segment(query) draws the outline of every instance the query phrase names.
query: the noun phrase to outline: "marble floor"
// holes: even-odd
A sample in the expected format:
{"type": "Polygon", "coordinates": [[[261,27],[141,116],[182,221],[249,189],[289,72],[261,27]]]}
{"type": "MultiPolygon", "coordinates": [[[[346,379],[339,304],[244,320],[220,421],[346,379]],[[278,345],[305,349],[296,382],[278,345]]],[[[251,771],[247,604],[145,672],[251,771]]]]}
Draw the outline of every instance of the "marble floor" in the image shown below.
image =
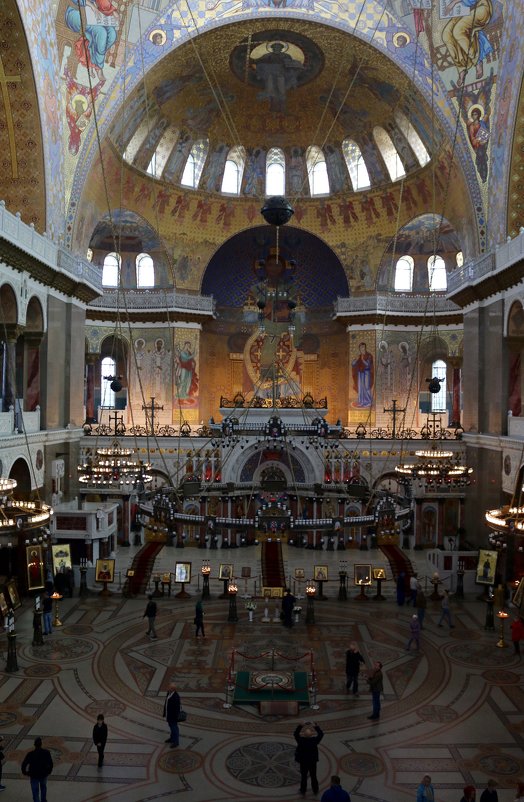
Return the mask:
{"type": "MultiPolygon", "coordinates": [[[[283,629],[270,604],[270,622],[263,622],[265,604],[259,600],[250,624],[242,595],[253,592],[260,569],[258,547],[205,552],[212,568],[211,599],[204,602],[206,638],[194,638],[194,605],[198,597],[202,550],[163,548],[154,567],[161,572],[174,569],[175,561],[191,562],[195,580],[186,588],[191,598],[162,597],[158,602],[157,641],[146,638],[145,599],[125,599],[118,591],[118,575],[130,564],[134,549],[119,549],[114,594],[104,599],[94,589],[88,597],[60,601],[61,626],[40,646],[32,646],[32,611],[28,604],[17,611],[18,671],[0,674],[0,733],[5,737],[4,800],[31,799],[29,781],[20,774],[20,763],[38,734],[52,753],[56,765],[48,786],[48,800],[138,802],[169,798],[196,802],[297,800],[299,780],[294,754],[293,730],[300,719],[315,719],[326,733],[320,747],[319,777],[321,789],[328,787],[330,775],[337,772],[354,802],[411,802],[423,774],[430,773],[437,790],[436,802],[458,802],[467,783],[482,789],[490,776],[498,782],[500,802],[512,802],[517,780],[524,780],[524,696],[522,664],[509,642],[506,648],[497,648],[498,632],[485,631],[485,604],[472,595],[464,600],[452,599],[455,628],[438,628],[439,603],[429,601],[420,652],[405,651],[411,607],[396,605],[392,581],[384,585],[386,601],[356,601],[357,589],[350,587],[347,601],[338,601],[340,559],[345,560],[351,577],[355,561],[383,564],[379,553],[315,552],[283,548],[287,574],[302,566],[309,577],[313,565],[327,565],[333,579],[324,586],[326,601],[315,600],[315,623],[305,626],[305,602],[300,622],[290,630],[283,629]],[[268,669],[266,652],[275,653],[275,668],[308,670],[313,656],[318,688],[298,717],[261,716],[256,705],[229,706],[228,676],[233,652],[236,670],[268,669]],[[357,640],[367,663],[383,661],[385,684],[380,721],[368,721],[372,705],[364,677],[358,699],[345,694],[344,654],[351,640],[357,640]],[[181,748],[172,750],[163,742],[169,733],[161,714],[166,687],[176,680],[188,719],[181,729],[181,748]],[[228,623],[228,601],[218,598],[223,586],[216,578],[220,563],[233,563],[236,576],[242,567],[251,566],[253,579],[239,580],[238,623],[228,623]],[[90,732],[99,712],[103,712],[110,731],[104,767],[99,770],[90,732]]],[[[408,554],[416,560],[423,583],[427,570],[421,555],[408,554]]],[[[1,643],[0,668],[5,668],[5,635],[1,643]]]]}

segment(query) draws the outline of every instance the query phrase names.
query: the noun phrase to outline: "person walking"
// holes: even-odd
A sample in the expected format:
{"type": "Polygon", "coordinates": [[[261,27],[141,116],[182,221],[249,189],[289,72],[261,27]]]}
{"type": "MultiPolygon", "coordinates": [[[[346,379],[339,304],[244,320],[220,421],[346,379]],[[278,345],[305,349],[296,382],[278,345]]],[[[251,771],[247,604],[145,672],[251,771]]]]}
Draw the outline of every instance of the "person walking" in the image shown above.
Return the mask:
{"type": "Polygon", "coordinates": [[[198,600],[195,607],[195,614],[194,623],[196,628],[195,637],[198,637],[199,631],[202,633],[202,637],[205,637],[204,626],[204,614],[202,602],[201,600],[198,600]]]}
{"type": "Polygon", "coordinates": [[[293,627],[293,611],[295,604],[295,598],[291,592],[292,591],[288,588],[285,593],[284,597],[282,599],[282,613],[283,625],[289,628],[293,627]]]}
{"type": "Polygon", "coordinates": [[[498,795],[496,789],[496,783],[494,779],[489,779],[486,787],[483,791],[480,797],[480,802],[498,802],[498,795]]]}
{"type": "Polygon", "coordinates": [[[409,623],[410,635],[407,643],[406,650],[410,651],[411,644],[414,640],[416,650],[419,650],[420,644],[420,625],[417,613],[413,615],[409,623]]]}
{"type": "Polygon", "coordinates": [[[341,787],[341,781],[339,776],[333,775],[331,778],[331,787],[325,791],[322,796],[320,802],[351,802],[350,794],[341,787]]]}
{"type": "Polygon", "coordinates": [[[179,746],[179,731],[178,722],[181,706],[181,700],[176,688],[175,684],[170,684],[164,705],[164,710],[163,714],[170,728],[170,735],[165,742],[171,744],[170,748],[175,748],[179,746]]]}
{"type": "Polygon", "coordinates": [[[3,750],[4,748],[4,737],[0,735],[0,791],[5,790],[6,786],[2,784],[2,776],[3,766],[5,762],[5,755],[3,750]]]}
{"type": "Polygon", "coordinates": [[[319,758],[318,745],[323,737],[323,732],[319,726],[314,722],[306,721],[295,728],[294,735],[297,745],[295,753],[295,760],[299,763],[301,779],[299,793],[304,797],[307,789],[307,778],[309,773],[313,793],[318,793],[319,787],[317,776],[317,763],[319,758]]]}
{"type": "Polygon", "coordinates": [[[421,631],[423,628],[423,624],[425,616],[427,604],[427,600],[425,595],[420,586],[417,591],[416,601],[417,615],[419,622],[421,631]]]}
{"type": "Polygon", "coordinates": [[[418,588],[418,582],[416,573],[410,576],[409,582],[410,590],[410,601],[415,608],[416,605],[416,599],[418,588]]]}
{"type": "Polygon", "coordinates": [[[429,775],[425,775],[417,789],[417,795],[416,802],[435,802],[435,794],[434,787],[431,782],[431,778],[429,775]]]}
{"type": "Polygon", "coordinates": [[[498,795],[496,789],[496,783],[494,779],[489,779],[486,787],[483,791],[480,797],[480,802],[498,802],[498,795]]]}
{"type": "Polygon", "coordinates": [[[157,613],[157,605],[155,601],[154,602],[153,597],[150,593],[148,596],[148,601],[143,617],[147,617],[148,621],[148,629],[146,634],[152,639],[156,639],[157,637],[155,629],[155,621],[157,613]]]}
{"type": "Polygon", "coordinates": [[[443,626],[443,621],[447,620],[450,629],[455,627],[452,621],[451,612],[449,602],[449,592],[444,588],[441,604],[441,615],[438,624],[439,628],[443,626]]]}
{"type": "Polygon", "coordinates": [[[373,668],[367,679],[367,680],[372,697],[372,714],[367,718],[370,720],[377,720],[380,718],[381,704],[381,695],[383,691],[383,685],[382,664],[379,660],[373,664],[373,668]]]}
{"type": "Polygon", "coordinates": [[[98,768],[102,768],[104,761],[104,752],[108,736],[108,729],[105,723],[103,714],[99,714],[97,717],[97,721],[93,728],[93,733],[92,738],[98,752],[98,768]]]}
{"type": "Polygon", "coordinates": [[[517,655],[520,655],[520,642],[524,637],[524,623],[518,615],[511,623],[511,637],[514,649],[514,653],[517,655]]]}
{"type": "Polygon", "coordinates": [[[21,770],[24,775],[29,776],[33,799],[33,802],[47,802],[47,780],[53,769],[53,762],[50,752],[42,747],[42,739],[38,736],[34,742],[34,749],[29,752],[24,759],[21,765],[21,770]]]}
{"type": "Polygon", "coordinates": [[[43,618],[44,630],[44,635],[48,635],[52,634],[52,623],[53,601],[48,591],[44,596],[42,603],[43,618]]]}
{"type": "Polygon", "coordinates": [[[348,693],[352,690],[354,696],[359,696],[358,689],[358,681],[360,668],[360,664],[364,664],[364,659],[360,652],[359,652],[357,643],[353,641],[346,652],[346,693],[348,693]]]}

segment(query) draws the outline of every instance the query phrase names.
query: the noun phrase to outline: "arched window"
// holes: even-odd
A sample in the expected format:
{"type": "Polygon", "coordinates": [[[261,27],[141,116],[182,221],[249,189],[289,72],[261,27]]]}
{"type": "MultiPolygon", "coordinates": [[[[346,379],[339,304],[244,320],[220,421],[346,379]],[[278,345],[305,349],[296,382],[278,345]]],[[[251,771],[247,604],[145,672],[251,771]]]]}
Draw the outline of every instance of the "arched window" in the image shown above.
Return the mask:
{"type": "Polygon", "coordinates": [[[236,146],[229,151],[225,164],[221,189],[223,193],[239,195],[245,164],[245,149],[241,146],[236,146]]]}
{"type": "Polygon", "coordinates": [[[316,195],[329,194],[330,188],[325,158],[321,149],[317,146],[310,146],[306,152],[306,162],[311,196],[316,195]]]}
{"type": "Polygon", "coordinates": [[[104,260],[102,276],[102,285],[105,287],[118,287],[120,278],[120,268],[121,258],[117,253],[113,252],[108,254],[107,254],[104,260]]]}
{"type": "Polygon", "coordinates": [[[395,268],[394,289],[398,292],[412,292],[413,278],[414,262],[412,256],[407,255],[398,259],[395,268]]]}
{"type": "Polygon", "coordinates": [[[115,393],[110,387],[112,379],[107,379],[108,376],[115,377],[116,373],[116,361],[111,357],[104,357],[101,362],[101,375],[100,379],[101,395],[101,407],[106,408],[115,408],[115,393]]]}
{"type": "Polygon", "coordinates": [[[197,189],[203,169],[208,150],[208,139],[203,139],[196,141],[192,147],[185,166],[181,181],[182,185],[197,189]]]}
{"type": "Polygon", "coordinates": [[[428,267],[428,275],[429,291],[447,291],[447,277],[445,263],[441,256],[430,256],[427,263],[428,267]]]}
{"type": "Polygon", "coordinates": [[[405,176],[405,168],[395,147],[388,133],[381,126],[375,126],[373,130],[373,135],[377,146],[381,154],[389,174],[392,181],[396,181],[405,176]]]}
{"type": "Polygon", "coordinates": [[[355,142],[350,139],[345,139],[342,144],[342,150],[350,177],[352,185],[354,191],[362,190],[371,186],[369,176],[365,162],[359,147],[355,142]]]}
{"type": "Polygon", "coordinates": [[[155,276],[153,260],[149,254],[141,253],[136,257],[136,279],[138,288],[142,288],[153,287],[155,283],[155,276]]]}
{"type": "Polygon", "coordinates": [[[463,253],[462,251],[458,251],[456,254],[456,264],[459,268],[463,266],[464,262],[464,258],[463,253]]]}
{"type": "Polygon", "coordinates": [[[431,393],[431,411],[433,412],[446,411],[447,384],[446,379],[446,363],[442,360],[437,360],[432,363],[432,369],[431,378],[436,378],[440,379],[440,389],[438,393],[431,393]]]}
{"type": "Polygon", "coordinates": [[[266,163],[266,194],[269,196],[280,196],[285,194],[285,159],[283,151],[279,148],[272,148],[267,152],[266,163]]]}
{"type": "Polygon", "coordinates": [[[156,174],[157,168],[157,151],[155,150],[148,165],[146,169],[146,173],[156,178],[157,172],[156,174]]]}
{"type": "Polygon", "coordinates": [[[429,154],[422,140],[410,121],[403,112],[397,109],[394,114],[395,119],[399,128],[404,136],[407,140],[417,159],[420,165],[423,166],[429,162],[430,158],[429,154]]]}

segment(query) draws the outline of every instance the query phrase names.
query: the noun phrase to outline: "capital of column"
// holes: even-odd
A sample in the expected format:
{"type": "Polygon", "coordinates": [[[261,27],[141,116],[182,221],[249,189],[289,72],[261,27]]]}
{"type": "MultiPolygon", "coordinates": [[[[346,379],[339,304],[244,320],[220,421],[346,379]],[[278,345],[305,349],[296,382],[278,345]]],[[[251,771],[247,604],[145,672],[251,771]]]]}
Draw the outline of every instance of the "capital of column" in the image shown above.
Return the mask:
{"type": "Polygon", "coordinates": [[[11,323],[7,323],[2,326],[2,328],[8,342],[11,343],[16,343],[19,337],[23,334],[25,330],[25,326],[19,324],[11,323]]]}
{"type": "Polygon", "coordinates": [[[85,356],[85,361],[87,365],[95,365],[97,360],[101,357],[99,353],[87,353],[85,356]]]}

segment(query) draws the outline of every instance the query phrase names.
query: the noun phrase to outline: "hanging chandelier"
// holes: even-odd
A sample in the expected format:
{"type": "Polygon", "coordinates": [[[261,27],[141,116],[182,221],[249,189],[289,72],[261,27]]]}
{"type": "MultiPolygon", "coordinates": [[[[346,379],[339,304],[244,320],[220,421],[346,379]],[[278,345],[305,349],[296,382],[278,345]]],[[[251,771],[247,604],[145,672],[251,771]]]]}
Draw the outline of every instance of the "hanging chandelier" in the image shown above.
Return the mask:
{"type": "Polygon", "coordinates": [[[0,535],[13,534],[20,531],[33,530],[47,525],[53,512],[52,507],[41,501],[27,501],[13,498],[13,493],[17,486],[16,480],[9,478],[0,478],[0,535]]]}
{"type": "Polygon", "coordinates": [[[146,485],[152,482],[151,464],[137,458],[134,454],[134,450],[130,448],[122,448],[116,439],[110,448],[97,448],[94,455],[89,457],[84,463],[78,466],[79,481],[84,485],[88,485],[92,488],[124,491],[128,489],[144,492],[146,485]]]}
{"type": "Polygon", "coordinates": [[[499,508],[486,511],[485,516],[486,522],[490,528],[501,534],[522,536],[524,533],[524,464],[517,473],[513,495],[510,503],[499,508]]]}
{"type": "Polygon", "coordinates": [[[428,485],[443,486],[441,485],[466,486],[470,484],[470,475],[474,469],[461,462],[461,455],[450,450],[439,449],[435,442],[430,449],[416,451],[415,455],[419,461],[415,463],[402,463],[394,467],[400,481],[409,482],[415,481],[424,482],[428,485]]]}

